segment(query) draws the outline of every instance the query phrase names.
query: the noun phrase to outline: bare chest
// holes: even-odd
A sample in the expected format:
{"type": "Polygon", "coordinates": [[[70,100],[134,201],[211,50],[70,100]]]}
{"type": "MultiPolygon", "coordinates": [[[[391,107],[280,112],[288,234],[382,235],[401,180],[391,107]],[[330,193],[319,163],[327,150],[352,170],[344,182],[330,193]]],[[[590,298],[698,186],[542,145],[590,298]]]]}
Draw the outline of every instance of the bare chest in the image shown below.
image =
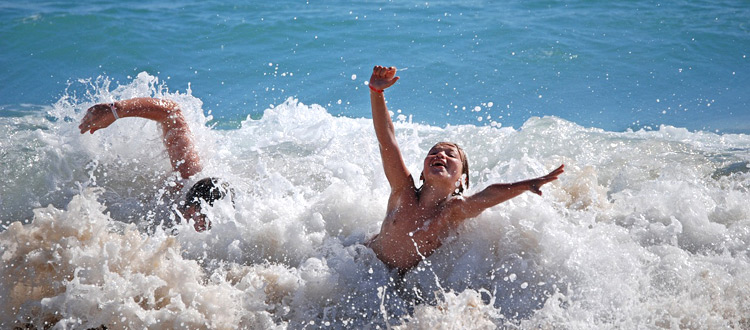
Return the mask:
{"type": "Polygon", "coordinates": [[[412,236],[417,232],[441,232],[445,224],[449,222],[449,218],[444,205],[437,205],[433,207],[425,207],[413,204],[404,204],[390,211],[384,220],[384,226],[390,227],[389,232],[396,234],[412,236]]]}

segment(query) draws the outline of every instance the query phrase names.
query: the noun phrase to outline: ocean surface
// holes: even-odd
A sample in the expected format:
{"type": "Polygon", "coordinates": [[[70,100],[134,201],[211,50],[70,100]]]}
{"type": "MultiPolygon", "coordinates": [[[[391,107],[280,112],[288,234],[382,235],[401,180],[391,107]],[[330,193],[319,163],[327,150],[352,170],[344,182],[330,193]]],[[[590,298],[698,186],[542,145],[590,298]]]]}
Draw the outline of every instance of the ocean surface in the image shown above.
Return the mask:
{"type": "Polygon", "coordinates": [[[125,1],[0,3],[0,263],[0,328],[109,329],[341,329],[531,329],[750,329],[750,15],[747,1],[392,1],[283,1],[230,4],[218,1],[125,1]],[[406,165],[417,174],[428,149],[437,141],[455,141],[466,149],[471,169],[469,195],[496,182],[511,182],[542,175],[564,162],[567,171],[540,196],[524,194],[465,222],[439,249],[399,282],[363,243],[380,229],[389,192],[372,127],[367,82],[374,65],[397,66],[401,79],[386,92],[406,165]],[[90,105],[133,97],[157,97],[177,100],[191,126],[205,168],[200,177],[219,176],[233,183],[236,204],[218,203],[207,211],[214,228],[201,234],[182,224],[168,229],[175,200],[166,193],[175,181],[155,123],[128,117],[92,135],[80,135],[77,125],[90,105]]]}

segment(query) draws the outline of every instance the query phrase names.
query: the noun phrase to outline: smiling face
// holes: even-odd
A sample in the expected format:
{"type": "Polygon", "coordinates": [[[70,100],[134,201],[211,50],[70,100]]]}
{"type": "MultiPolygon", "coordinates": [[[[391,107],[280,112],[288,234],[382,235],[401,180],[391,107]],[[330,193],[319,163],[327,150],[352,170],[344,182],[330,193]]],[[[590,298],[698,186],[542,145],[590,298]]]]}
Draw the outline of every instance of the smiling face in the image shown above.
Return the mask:
{"type": "Polygon", "coordinates": [[[448,184],[453,184],[460,183],[457,187],[459,194],[463,192],[464,188],[468,188],[468,163],[465,155],[462,149],[454,143],[440,142],[431,148],[427,156],[424,161],[424,168],[422,175],[425,181],[434,184],[441,182],[448,184]],[[462,174],[466,177],[462,181],[462,174]]]}

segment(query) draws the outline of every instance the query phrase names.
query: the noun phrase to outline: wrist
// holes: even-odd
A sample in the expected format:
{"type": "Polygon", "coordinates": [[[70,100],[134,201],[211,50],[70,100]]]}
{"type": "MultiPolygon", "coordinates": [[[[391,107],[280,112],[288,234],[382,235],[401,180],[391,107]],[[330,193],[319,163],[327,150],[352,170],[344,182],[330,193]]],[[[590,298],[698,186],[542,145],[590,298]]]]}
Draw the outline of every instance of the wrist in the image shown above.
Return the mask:
{"type": "Polygon", "coordinates": [[[119,119],[121,117],[118,115],[118,111],[117,107],[116,102],[113,102],[109,103],[109,108],[115,120],[119,119]]]}
{"type": "Polygon", "coordinates": [[[539,186],[536,182],[532,181],[530,182],[529,183],[528,190],[534,192],[538,191],[539,190],[539,186]]]}
{"type": "Polygon", "coordinates": [[[369,84],[368,85],[369,89],[370,89],[372,93],[373,92],[381,94],[385,91],[382,89],[378,89],[369,84]]]}

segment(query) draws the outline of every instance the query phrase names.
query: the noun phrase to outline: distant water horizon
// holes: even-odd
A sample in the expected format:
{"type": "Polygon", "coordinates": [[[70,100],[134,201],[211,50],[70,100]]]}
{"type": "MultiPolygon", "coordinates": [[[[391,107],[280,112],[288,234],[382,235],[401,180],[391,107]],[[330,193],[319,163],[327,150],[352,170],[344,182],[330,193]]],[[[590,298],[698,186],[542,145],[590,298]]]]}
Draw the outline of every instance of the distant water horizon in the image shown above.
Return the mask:
{"type": "Polygon", "coordinates": [[[515,1],[500,3],[468,2],[407,2],[367,1],[352,5],[341,2],[323,4],[284,2],[233,5],[210,1],[169,4],[128,1],[115,3],[6,3],[2,12],[2,81],[10,82],[0,86],[0,116],[13,116],[30,109],[43,110],[63,95],[84,90],[87,82],[103,76],[114,83],[127,84],[142,71],[159,78],[171,91],[188,91],[202,100],[219,128],[234,128],[249,115],[258,118],[264,110],[293,96],[306,104],[319,104],[335,115],[370,118],[367,92],[363,87],[374,64],[400,67],[402,80],[387,93],[392,107],[418,122],[438,126],[466,124],[520,127],[529,117],[552,115],[586,126],[615,131],[672,126],[698,131],[750,133],[750,58],[750,9],[741,1],[681,1],[665,4],[650,0],[614,4],[604,1],[555,3],[515,1]]]}

